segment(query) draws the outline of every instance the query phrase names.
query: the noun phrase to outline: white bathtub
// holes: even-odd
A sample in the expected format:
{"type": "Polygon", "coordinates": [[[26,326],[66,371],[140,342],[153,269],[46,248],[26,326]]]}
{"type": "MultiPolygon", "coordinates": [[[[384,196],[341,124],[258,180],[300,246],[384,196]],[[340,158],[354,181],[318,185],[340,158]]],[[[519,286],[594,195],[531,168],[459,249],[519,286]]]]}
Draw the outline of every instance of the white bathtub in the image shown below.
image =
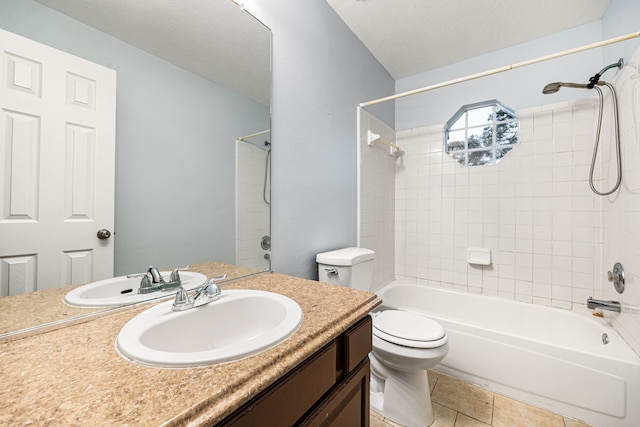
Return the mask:
{"type": "Polygon", "coordinates": [[[450,352],[435,370],[476,384],[501,394],[601,427],[640,426],[640,359],[605,320],[586,314],[480,295],[470,294],[396,281],[377,292],[384,302],[382,308],[394,308],[423,314],[439,322],[448,332],[450,352]],[[603,344],[602,335],[608,335],[608,344],[603,344]]]}

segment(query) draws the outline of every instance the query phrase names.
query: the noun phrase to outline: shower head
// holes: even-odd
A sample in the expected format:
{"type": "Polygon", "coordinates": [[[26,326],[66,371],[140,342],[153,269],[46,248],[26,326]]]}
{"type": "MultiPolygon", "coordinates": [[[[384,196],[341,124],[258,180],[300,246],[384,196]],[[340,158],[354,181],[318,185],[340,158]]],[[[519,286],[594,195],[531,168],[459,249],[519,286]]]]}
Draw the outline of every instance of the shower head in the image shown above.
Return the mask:
{"type": "MultiPolygon", "coordinates": [[[[583,84],[564,82],[553,82],[555,83],[550,83],[546,85],[543,89],[543,94],[550,94],[555,93],[559,91],[561,87],[565,87],[583,89],[590,89],[589,84],[583,84]]],[[[598,82],[597,84],[601,86],[605,84],[604,82],[598,82]]]]}
{"type": "Polygon", "coordinates": [[[559,91],[562,84],[563,83],[557,82],[553,82],[555,83],[550,83],[546,85],[543,89],[543,94],[550,94],[555,93],[559,91]]]}
{"type": "Polygon", "coordinates": [[[605,67],[599,72],[595,75],[589,79],[589,83],[585,84],[571,83],[556,82],[548,84],[543,88],[543,94],[548,94],[555,93],[559,91],[561,87],[566,87],[584,89],[593,89],[595,85],[602,86],[607,84],[606,82],[602,82],[599,80],[603,73],[612,68],[617,68],[622,69],[624,62],[623,58],[620,58],[618,62],[609,65],[605,67]]]}

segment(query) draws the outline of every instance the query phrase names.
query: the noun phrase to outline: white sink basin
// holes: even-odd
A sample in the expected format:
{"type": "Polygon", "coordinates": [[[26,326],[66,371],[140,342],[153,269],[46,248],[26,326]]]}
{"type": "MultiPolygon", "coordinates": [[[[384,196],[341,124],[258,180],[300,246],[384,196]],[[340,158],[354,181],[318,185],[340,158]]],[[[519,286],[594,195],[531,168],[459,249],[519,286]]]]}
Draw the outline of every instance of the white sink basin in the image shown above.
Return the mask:
{"type": "MultiPolygon", "coordinates": [[[[174,289],[143,294],[138,293],[141,277],[131,278],[124,276],[120,276],[95,282],[76,288],[65,295],[64,302],[72,306],[85,307],[103,307],[118,306],[128,304],[138,303],[174,294],[178,291],[174,289]]],[[[181,271],[180,276],[182,281],[182,285],[187,291],[203,285],[206,281],[206,276],[200,273],[185,271],[181,271]]],[[[160,273],[165,281],[169,282],[171,271],[165,271],[160,273]]]]}
{"type": "Polygon", "coordinates": [[[300,325],[303,317],[302,310],[296,302],[285,296],[270,292],[254,290],[223,290],[218,300],[185,311],[175,312],[171,310],[173,301],[166,302],[153,307],[141,313],[129,321],[121,330],[116,340],[116,348],[125,359],[140,364],[169,368],[202,366],[231,361],[257,354],[282,342],[294,333],[300,325]]]}

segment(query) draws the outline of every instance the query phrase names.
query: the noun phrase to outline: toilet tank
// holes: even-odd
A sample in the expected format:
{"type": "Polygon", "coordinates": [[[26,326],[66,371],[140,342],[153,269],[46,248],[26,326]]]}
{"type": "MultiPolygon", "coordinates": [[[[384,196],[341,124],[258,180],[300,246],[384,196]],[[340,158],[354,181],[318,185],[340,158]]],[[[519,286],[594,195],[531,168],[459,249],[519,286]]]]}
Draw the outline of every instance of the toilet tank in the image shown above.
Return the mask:
{"type": "Polygon", "coordinates": [[[352,247],[317,254],[316,259],[318,266],[319,281],[357,289],[369,291],[371,286],[373,274],[375,252],[369,249],[352,247]]]}

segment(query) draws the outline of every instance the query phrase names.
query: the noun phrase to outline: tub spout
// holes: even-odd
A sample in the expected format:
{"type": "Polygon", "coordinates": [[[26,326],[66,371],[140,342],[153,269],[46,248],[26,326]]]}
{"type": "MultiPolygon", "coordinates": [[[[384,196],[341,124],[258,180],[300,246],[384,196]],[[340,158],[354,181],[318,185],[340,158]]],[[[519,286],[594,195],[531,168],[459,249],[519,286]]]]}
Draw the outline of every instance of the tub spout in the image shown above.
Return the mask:
{"type": "Polygon", "coordinates": [[[620,302],[616,301],[608,301],[600,300],[589,297],[587,300],[587,307],[590,309],[594,309],[598,308],[611,311],[617,312],[621,312],[621,306],[620,302]]]}

